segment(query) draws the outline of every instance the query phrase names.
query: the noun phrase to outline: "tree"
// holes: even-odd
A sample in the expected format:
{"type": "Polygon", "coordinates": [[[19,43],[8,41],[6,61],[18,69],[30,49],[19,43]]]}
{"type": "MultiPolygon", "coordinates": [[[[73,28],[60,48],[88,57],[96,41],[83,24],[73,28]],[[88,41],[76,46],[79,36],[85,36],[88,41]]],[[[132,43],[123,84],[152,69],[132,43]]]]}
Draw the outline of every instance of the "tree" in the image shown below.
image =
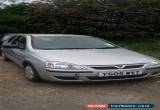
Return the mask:
{"type": "Polygon", "coordinates": [[[147,38],[160,37],[160,0],[127,0],[124,4],[115,0],[116,1],[108,0],[54,0],[54,2],[51,0],[47,2],[38,2],[30,4],[20,4],[8,6],[4,9],[0,9],[0,33],[12,32],[29,33],[62,33],[79,34],[83,34],[94,35],[105,38],[109,38],[114,40],[134,39],[139,39],[139,37],[144,38],[149,37],[147,38]]]}

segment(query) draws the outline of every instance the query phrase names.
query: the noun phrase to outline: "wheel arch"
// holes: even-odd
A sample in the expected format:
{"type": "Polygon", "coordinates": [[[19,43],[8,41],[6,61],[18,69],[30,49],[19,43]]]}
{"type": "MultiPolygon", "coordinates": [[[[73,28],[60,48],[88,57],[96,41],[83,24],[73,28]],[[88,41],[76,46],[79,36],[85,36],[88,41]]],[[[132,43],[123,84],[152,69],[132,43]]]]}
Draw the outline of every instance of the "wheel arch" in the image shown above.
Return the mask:
{"type": "Polygon", "coordinates": [[[27,65],[31,66],[35,73],[36,73],[37,77],[35,80],[35,82],[42,80],[41,79],[41,78],[38,72],[32,62],[28,60],[24,60],[22,66],[23,64],[24,69],[27,65]]]}
{"type": "Polygon", "coordinates": [[[22,64],[23,66],[24,67],[28,65],[32,65],[30,66],[34,67],[32,63],[28,60],[24,60],[22,64]]]}
{"type": "Polygon", "coordinates": [[[36,72],[39,74],[36,68],[32,62],[28,60],[24,60],[22,64],[23,68],[24,68],[28,65],[30,65],[34,70],[36,72]]]}

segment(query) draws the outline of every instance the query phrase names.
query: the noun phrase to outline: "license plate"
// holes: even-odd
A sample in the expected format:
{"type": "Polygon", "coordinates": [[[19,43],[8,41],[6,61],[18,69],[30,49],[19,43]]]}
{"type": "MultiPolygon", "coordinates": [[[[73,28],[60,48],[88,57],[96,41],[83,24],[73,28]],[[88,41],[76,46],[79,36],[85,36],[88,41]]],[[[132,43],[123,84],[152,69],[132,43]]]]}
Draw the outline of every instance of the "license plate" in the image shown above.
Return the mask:
{"type": "Polygon", "coordinates": [[[125,71],[126,72],[122,71],[120,72],[114,71],[110,72],[100,72],[98,73],[99,77],[103,77],[114,76],[122,76],[135,75],[141,75],[142,73],[142,71],[131,71],[133,72],[125,71]]]}

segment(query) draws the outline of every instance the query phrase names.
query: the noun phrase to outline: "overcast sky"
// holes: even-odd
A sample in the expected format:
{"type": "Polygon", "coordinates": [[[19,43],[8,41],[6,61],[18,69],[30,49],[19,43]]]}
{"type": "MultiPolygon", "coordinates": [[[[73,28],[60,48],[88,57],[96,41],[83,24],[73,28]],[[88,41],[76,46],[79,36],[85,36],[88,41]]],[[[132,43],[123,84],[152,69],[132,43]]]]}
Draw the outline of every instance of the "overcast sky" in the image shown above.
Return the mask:
{"type": "Polygon", "coordinates": [[[23,2],[28,3],[30,3],[34,1],[38,1],[36,0],[14,0],[17,2],[13,3],[8,0],[0,0],[0,3],[6,4],[6,5],[19,3],[23,2]]]}

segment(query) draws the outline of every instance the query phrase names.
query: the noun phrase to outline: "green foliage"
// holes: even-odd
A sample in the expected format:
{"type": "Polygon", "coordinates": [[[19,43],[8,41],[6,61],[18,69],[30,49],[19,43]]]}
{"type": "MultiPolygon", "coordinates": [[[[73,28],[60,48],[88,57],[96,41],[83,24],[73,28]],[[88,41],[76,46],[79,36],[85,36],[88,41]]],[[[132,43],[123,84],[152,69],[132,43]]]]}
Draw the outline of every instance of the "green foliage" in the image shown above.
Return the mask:
{"type": "Polygon", "coordinates": [[[94,35],[111,40],[115,40],[122,41],[122,40],[147,39],[160,38],[160,0],[122,0],[106,0],[54,0],[54,4],[53,2],[49,3],[51,4],[45,3],[21,4],[9,6],[4,9],[0,9],[0,33],[60,33],[81,34],[94,35]]]}
{"type": "Polygon", "coordinates": [[[18,5],[14,5],[8,6],[4,9],[0,9],[0,32],[1,34],[6,33],[15,33],[22,32],[24,28],[23,25],[24,23],[25,25],[25,21],[24,17],[27,16],[28,13],[30,13],[29,10],[30,9],[28,5],[26,4],[20,4],[18,5]]]}
{"type": "Polygon", "coordinates": [[[30,4],[25,4],[21,3],[23,4],[15,5],[8,6],[4,9],[1,9],[0,11],[1,15],[7,15],[5,14],[10,15],[25,15],[29,10],[29,6],[28,5],[30,4]]]}
{"type": "Polygon", "coordinates": [[[135,51],[142,53],[147,54],[156,58],[160,59],[160,40],[155,40],[157,41],[153,40],[148,40],[150,41],[145,41],[141,42],[143,41],[129,43],[125,42],[127,43],[124,43],[126,48],[128,48],[135,51]]]}

